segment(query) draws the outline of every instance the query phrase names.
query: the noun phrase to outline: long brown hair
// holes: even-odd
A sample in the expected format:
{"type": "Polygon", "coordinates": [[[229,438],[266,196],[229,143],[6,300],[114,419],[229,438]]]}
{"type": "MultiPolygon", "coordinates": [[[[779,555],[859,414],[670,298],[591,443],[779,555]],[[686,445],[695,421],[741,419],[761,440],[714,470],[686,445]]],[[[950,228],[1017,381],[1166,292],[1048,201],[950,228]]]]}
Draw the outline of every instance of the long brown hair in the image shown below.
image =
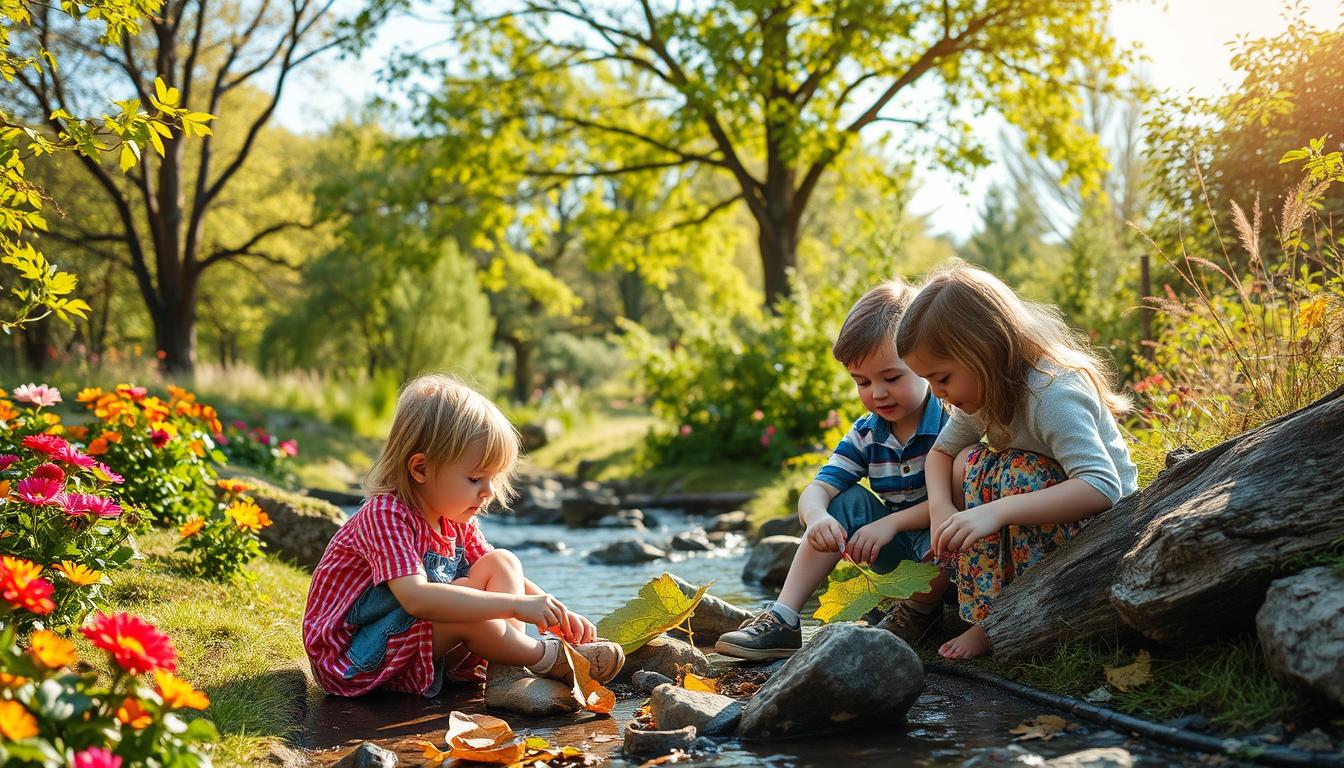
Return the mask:
{"type": "Polygon", "coordinates": [[[1052,374],[1042,363],[1079,372],[1087,378],[1110,411],[1118,416],[1132,408],[1128,397],[1113,390],[1111,369],[1078,332],[1069,329],[1057,308],[1025,301],[995,276],[980,268],[957,262],[931,275],[904,313],[897,334],[897,351],[903,358],[913,351],[953,360],[967,367],[978,381],[982,403],[976,415],[984,421],[991,443],[1002,444],[1012,439],[1008,427],[1027,392],[1027,377],[1032,369],[1052,374]]]}

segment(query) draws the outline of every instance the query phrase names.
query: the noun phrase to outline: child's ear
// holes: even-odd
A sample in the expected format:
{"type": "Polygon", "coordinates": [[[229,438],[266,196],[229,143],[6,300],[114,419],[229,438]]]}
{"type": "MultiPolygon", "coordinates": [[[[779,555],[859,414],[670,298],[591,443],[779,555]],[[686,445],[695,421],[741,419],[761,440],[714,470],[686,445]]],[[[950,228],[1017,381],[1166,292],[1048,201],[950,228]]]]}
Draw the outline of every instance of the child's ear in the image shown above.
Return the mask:
{"type": "Polygon", "coordinates": [[[427,478],[426,469],[426,459],[425,454],[418,452],[411,455],[407,461],[407,469],[411,477],[416,483],[425,483],[427,478]]]}

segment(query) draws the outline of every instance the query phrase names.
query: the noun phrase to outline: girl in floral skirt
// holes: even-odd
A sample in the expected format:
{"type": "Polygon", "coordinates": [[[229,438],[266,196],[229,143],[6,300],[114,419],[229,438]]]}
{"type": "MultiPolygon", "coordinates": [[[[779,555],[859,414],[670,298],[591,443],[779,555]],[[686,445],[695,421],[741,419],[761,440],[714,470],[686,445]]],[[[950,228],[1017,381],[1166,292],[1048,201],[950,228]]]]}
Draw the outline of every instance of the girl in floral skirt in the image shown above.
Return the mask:
{"type": "Polygon", "coordinates": [[[960,263],[931,277],[903,315],[897,338],[898,354],[953,411],[926,460],[933,551],[944,561],[955,559],[959,609],[972,628],[939,648],[943,657],[962,660],[990,652],[989,638],[979,625],[1004,587],[1079,532],[1086,521],[1137,489],[1137,472],[1115,418],[1130,407],[1127,398],[1111,389],[1107,367],[1085,342],[1067,328],[1058,310],[1026,302],[992,274],[960,263]]]}

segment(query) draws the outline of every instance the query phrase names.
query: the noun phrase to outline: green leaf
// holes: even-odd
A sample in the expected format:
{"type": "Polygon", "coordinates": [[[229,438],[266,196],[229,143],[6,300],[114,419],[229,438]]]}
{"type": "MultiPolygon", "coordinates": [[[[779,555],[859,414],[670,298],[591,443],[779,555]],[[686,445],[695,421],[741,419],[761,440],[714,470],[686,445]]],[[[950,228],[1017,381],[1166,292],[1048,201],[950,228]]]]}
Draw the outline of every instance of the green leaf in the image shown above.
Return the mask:
{"type": "Polygon", "coordinates": [[[664,573],[659,577],[650,581],[639,590],[638,596],[600,621],[597,627],[599,635],[620,644],[627,654],[641,647],[654,637],[687,621],[711,584],[699,587],[693,596],[687,597],[669,574],[664,573]]]}
{"type": "Polygon", "coordinates": [[[820,606],[813,616],[826,624],[836,621],[854,621],[861,617],[885,598],[904,600],[915,594],[926,592],[939,572],[938,566],[928,563],[917,563],[913,561],[903,561],[895,569],[885,574],[878,574],[865,567],[855,564],[861,578],[851,578],[841,581],[829,580],[826,592],[820,597],[820,606]]]}

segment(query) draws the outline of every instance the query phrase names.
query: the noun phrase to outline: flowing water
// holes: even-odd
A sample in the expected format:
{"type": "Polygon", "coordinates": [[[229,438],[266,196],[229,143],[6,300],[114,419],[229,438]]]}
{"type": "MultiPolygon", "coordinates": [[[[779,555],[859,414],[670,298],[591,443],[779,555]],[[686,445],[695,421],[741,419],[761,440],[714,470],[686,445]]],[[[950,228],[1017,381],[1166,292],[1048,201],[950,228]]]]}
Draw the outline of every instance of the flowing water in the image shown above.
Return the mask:
{"type": "MultiPolygon", "coordinates": [[[[832,737],[761,743],[726,742],[719,753],[690,762],[700,765],[834,768],[838,759],[857,765],[904,766],[957,766],[981,748],[1010,744],[1009,728],[1050,710],[1002,692],[962,680],[931,674],[926,677],[926,689],[909,712],[906,724],[832,737]]],[[[714,583],[709,593],[752,610],[774,595],[765,589],[742,582],[741,573],[747,558],[746,539],[734,535],[726,548],[704,553],[673,553],[669,559],[638,565],[605,566],[587,563],[586,554],[617,539],[639,538],[661,546],[675,533],[695,528],[701,521],[673,511],[648,510],[658,525],[646,530],[600,528],[577,530],[562,526],[518,523],[502,517],[482,520],[487,538],[497,547],[511,549],[520,557],[530,578],[594,622],[632,598],[643,584],[667,570],[694,584],[714,583]],[[555,553],[528,543],[561,542],[566,549],[555,553]]],[[[458,689],[432,701],[398,694],[380,694],[355,700],[319,695],[313,702],[299,742],[324,763],[332,762],[366,739],[399,752],[404,764],[421,765],[420,749],[412,742],[422,738],[440,744],[450,710],[484,711],[477,690],[458,689]]],[[[508,718],[514,729],[611,757],[613,766],[637,766],[643,761],[620,758],[621,731],[643,699],[621,700],[611,717],[508,718]]],[[[1139,765],[1199,765],[1197,758],[1094,727],[1080,727],[1046,743],[1034,742],[1025,745],[1046,757],[1098,746],[1122,746],[1134,753],[1139,765]]]]}

